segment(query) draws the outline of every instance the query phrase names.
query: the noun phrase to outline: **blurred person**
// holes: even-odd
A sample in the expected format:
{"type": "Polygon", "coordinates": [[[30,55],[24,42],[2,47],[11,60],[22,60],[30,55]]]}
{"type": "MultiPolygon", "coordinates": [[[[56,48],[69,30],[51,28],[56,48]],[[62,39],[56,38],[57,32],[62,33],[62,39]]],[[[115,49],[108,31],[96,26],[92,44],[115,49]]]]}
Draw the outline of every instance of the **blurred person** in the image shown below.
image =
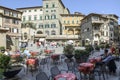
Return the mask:
{"type": "Polygon", "coordinates": [[[102,62],[106,63],[108,67],[110,75],[111,74],[115,74],[116,72],[117,66],[116,68],[115,58],[111,55],[113,54],[108,53],[108,51],[109,50],[105,49],[104,55],[102,59],[102,62]]]}
{"type": "Polygon", "coordinates": [[[30,51],[26,48],[23,53],[27,56],[28,59],[31,55],[30,52],[30,51]]]}

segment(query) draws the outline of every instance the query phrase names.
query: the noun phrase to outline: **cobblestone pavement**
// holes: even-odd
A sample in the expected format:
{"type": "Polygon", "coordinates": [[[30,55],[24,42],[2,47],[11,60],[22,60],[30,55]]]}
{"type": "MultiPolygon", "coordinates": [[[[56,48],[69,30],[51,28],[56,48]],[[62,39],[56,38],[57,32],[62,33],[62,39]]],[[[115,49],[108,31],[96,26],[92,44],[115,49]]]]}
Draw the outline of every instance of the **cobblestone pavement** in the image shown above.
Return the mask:
{"type": "MultiPolygon", "coordinates": [[[[38,71],[35,71],[33,76],[32,77],[31,72],[28,72],[26,75],[26,72],[24,70],[23,68],[21,71],[16,77],[20,79],[10,79],[13,80],[36,80],[35,77],[37,73],[38,75],[38,71]]],[[[120,78],[119,74],[120,76],[120,62],[116,62],[117,66],[117,74],[115,75],[109,75],[107,79],[105,80],[120,80],[119,76],[120,78]]],[[[48,76],[52,74],[50,74],[50,69],[53,65],[54,66],[51,62],[51,59],[47,65],[44,66],[46,67],[42,67],[42,66],[38,69],[44,71],[46,73],[47,73],[48,76]],[[48,68],[47,66],[48,64],[48,68]]],[[[55,50],[55,54],[62,54],[63,52],[63,47],[58,47],[60,48],[48,48],[50,49],[54,49],[55,50]]],[[[67,68],[66,63],[62,60],[60,61],[63,63],[58,65],[59,69],[66,69],[67,71],[67,68]]],[[[45,48],[39,48],[39,49],[35,47],[37,46],[33,45],[32,47],[28,47],[29,50],[38,51],[40,51],[44,49],[45,48]]],[[[95,52],[91,55],[89,56],[91,57],[89,58],[98,56],[103,53],[102,49],[100,52],[95,52]]],[[[80,80],[80,78],[79,74],[76,74],[77,78],[79,78],[79,80],[80,80]]],[[[44,54],[40,57],[42,58],[45,57],[44,54]]],[[[25,64],[24,66],[26,67],[25,64]]],[[[98,80],[100,79],[95,79],[98,80]]]]}

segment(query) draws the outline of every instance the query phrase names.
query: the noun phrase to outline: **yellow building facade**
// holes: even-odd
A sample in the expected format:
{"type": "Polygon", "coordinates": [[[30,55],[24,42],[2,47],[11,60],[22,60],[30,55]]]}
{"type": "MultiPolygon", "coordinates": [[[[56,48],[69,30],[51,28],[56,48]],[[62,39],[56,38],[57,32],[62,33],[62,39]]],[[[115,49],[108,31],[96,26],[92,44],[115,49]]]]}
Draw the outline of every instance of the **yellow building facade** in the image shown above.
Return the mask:
{"type": "Polygon", "coordinates": [[[65,35],[69,37],[68,40],[78,41],[76,42],[78,42],[80,38],[79,34],[80,36],[80,30],[81,20],[86,16],[78,12],[73,13],[75,14],[61,14],[62,28],[62,35],[65,35]]]}

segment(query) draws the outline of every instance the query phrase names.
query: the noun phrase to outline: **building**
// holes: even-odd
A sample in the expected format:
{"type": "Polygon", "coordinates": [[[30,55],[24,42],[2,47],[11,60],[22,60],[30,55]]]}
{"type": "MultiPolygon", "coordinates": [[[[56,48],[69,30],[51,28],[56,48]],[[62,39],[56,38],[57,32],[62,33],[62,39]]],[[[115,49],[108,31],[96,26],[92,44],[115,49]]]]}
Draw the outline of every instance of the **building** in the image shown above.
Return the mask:
{"type": "Polygon", "coordinates": [[[7,48],[9,48],[13,50],[18,49],[19,43],[21,42],[19,42],[21,39],[21,22],[22,12],[12,9],[6,7],[0,6],[0,29],[7,29],[8,31],[6,34],[7,45],[4,46],[7,48]]]}
{"type": "Polygon", "coordinates": [[[86,16],[78,12],[73,13],[75,14],[61,14],[62,20],[61,19],[62,23],[62,30],[63,28],[62,32],[63,30],[62,35],[66,36],[65,40],[66,39],[67,40],[71,40],[75,42],[77,44],[78,44],[80,40],[80,36],[79,36],[81,29],[80,31],[81,20],[86,16]]]}
{"type": "Polygon", "coordinates": [[[44,16],[43,14],[44,22],[43,20],[44,26],[44,33],[49,36],[46,37],[47,42],[48,41],[55,39],[53,40],[59,40],[61,35],[62,35],[62,27],[61,18],[60,14],[69,14],[69,10],[65,7],[61,0],[43,0],[43,10],[44,16]]]}
{"type": "Polygon", "coordinates": [[[0,28],[0,38],[1,36],[0,43],[0,47],[2,47],[6,48],[7,44],[6,43],[7,38],[6,40],[6,34],[8,30],[6,29],[4,29],[0,28]]]}
{"type": "Polygon", "coordinates": [[[109,43],[113,42],[113,41],[117,43],[118,41],[118,16],[114,14],[100,14],[92,13],[88,15],[82,20],[81,27],[81,36],[83,45],[88,44],[92,44],[92,45],[96,44],[105,43],[109,43]]]}
{"type": "MultiPolygon", "coordinates": [[[[18,8],[16,9],[22,12],[23,12],[22,19],[22,23],[30,22],[33,23],[36,28],[35,32],[32,32],[31,34],[27,33],[32,37],[30,38],[31,37],[27,38],[31,40],[33,36],[34,35],[35,39],[43,40],[52,41],[54,38],[54,40],[58,40],[62,38],[58,36],[61,36],[62,34],[62,30],[61,15],[59,14],[69,14],[69,10],[66,8],[65,7],[61,0],[43,0],[43,6],[29,7],[22,8],[18,8]],[[36,33],[34,34],[32,33],[36,33]]],[[[22,29],[22,33],[24,36],[24,32],[22,29]]]]}
{"type": "Polygon", "coordinates": [[[16,9],[22,12],[23,12],[22,19],[22,33],[21,31],[22,35],[22,42],[28,42],[28,40],[33,40],[35,37],[36,34],[36,37],[41,37],[41,33],[43,38],[44,37],[46,36],[43,34],[44,29],[43,31],[43,7],[41,6],[35,6],[33,7],[28,7],[22,8],[18,8],[16,9]]]}
{"type": "Polygon", "coordinates": [[[119,45],[120,43],[120,25],[118,25],[119,30],[118,28],[119,32],[119,45]]]}

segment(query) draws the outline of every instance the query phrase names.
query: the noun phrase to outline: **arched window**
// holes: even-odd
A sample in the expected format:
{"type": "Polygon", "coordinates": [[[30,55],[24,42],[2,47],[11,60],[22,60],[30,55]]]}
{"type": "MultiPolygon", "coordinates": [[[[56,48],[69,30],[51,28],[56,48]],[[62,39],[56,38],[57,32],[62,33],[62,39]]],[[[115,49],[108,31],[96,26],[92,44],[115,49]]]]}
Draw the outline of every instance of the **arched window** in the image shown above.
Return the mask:
{"type": "Polygon", "coordinates": [[[43,34],[43,32],[41,31],[37,31],[37,34],[43,34]]]}
{"type": "Polygon", "coordinates": [[[75,33],[73,34],[78,35],[80,34],[80,29],[75,29],[75,33]]]}
{"type": "Polygon", "coordinates": [[[49,35],[49,31],[45,31],[45,34],[49,35]]]}
{"type": "Polygon", "coordinates": [[[56,31],[54,30],[52,30],[51,33],[51,35],[56,35],[56,31]]]}
{"type": "Polygon", "coordinates": [[[68,34],[73,35],[74,33],[74,31],[71,27],[68,31],[68,34]]]}

